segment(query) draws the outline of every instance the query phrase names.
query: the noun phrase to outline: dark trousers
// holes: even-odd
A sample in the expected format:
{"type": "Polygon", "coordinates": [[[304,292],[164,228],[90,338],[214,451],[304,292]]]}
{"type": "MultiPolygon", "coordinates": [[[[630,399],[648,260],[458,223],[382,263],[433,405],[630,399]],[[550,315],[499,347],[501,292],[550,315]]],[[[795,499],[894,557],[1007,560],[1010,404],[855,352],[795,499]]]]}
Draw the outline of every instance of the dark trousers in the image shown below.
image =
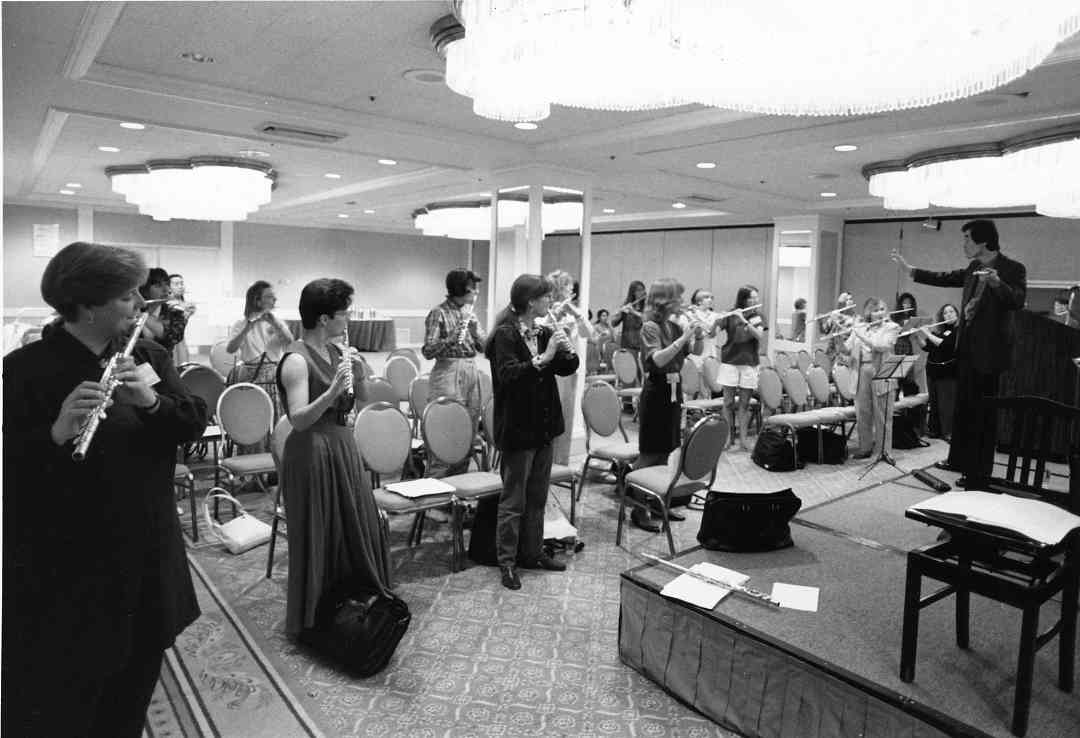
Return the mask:
{"type": "Polygon", "coordinates": [[[26,738],[55,738],[62,736],[85,738],[139,738],[142,734],[148,706],[161,670],[163,652],[159,646],[160,634],[152,640],[136,633],[130,656],[117,672],[96,675],[88,671],[73,675],[62,665],[57,665],[49,674],[43,669],[33,669],[38,675],[5,673],[4,678],[17,682],[4,693],[15,696],[3,709],[5,731],[26,738]]]}
{"type": "Polygon", "coordinates": [[[504,452],[501,458],[501,473],[503,488],[499,501],[497,527],[498,562],[500,566],[514,566],[520,561],[532,562],[541,556],[544,520],[553,456],[553,446],[549,443],[541,448],[504,452]]]}
{"type": "Polygon", "coordinates": [[[976,371],[967,361],[959,360],[957,366],[956,398],[948,463],[965,475],[977,478],[988,477],[992,472],[996,441],[997,421],[996,412],[983,407],[983,398],[995,396],[998,390],[1000,372],[987,373],[976,371]]]}
{"type": "Polygon", "coordinates": [[[956,399],[956,390],[957,384],[955,376],[933,377],[928,378],[929,402],[929,429],[931,434],[944,438],[950,438],[952,434],[956,399]]]}

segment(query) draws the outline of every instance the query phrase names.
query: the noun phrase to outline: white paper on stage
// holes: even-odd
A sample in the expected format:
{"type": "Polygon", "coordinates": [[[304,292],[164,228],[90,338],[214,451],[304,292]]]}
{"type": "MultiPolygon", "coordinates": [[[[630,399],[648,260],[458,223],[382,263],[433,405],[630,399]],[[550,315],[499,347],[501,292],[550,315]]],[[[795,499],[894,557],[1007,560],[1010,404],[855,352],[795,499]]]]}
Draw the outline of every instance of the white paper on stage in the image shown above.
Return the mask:
{"type": "MultiPolygon", "coordinates": [[[[665,585],[661,591],[661,595],[681,600],[705,609],[713,609],[731,590],[720,585],[711,584],[688,574],[682,574],[665,585]]],[[[689,568],[692,572],[733,585],[742,585],[749,580],[749,576],[714,564],[703,562],[689,568]]]]}
{"type": "Polygon", "coordinates": [[[430,478],[423,478],[388,484],[385,488],[389,491],[396,493],[408,498],[416,498],[426,496],[450,493],[455,492],[454,487],[438,479],[430,478]]]}
{"type": "Polygon", "coordinates": [[[776,582],[773,586],[771,598],[778,602],[782,608],[795,609],[810,612],[817,612],[819,599],[819,588],[776,582]]]}
{"type": "Polygon", "coordinates": [[[968,490],[950,492],[936,496],[912,506],[911,510],[960,518],[977,525],[983,525],[1016,533],[1034,541],[1049,545],[1057,544],[1071,531],[1080,527],[1080,517],[1054,505],[1042,501],[989,492],[968,490]]]}

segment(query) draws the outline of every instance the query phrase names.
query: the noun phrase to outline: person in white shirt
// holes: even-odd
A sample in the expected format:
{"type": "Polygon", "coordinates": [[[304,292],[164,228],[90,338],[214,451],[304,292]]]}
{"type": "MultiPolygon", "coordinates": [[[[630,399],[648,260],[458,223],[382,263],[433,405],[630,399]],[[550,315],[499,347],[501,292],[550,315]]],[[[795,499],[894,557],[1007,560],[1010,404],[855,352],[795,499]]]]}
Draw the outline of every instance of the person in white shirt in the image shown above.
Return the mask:
{"type": "Polygon", "coordinates": [[[240,360],[229,378],[229,384],[240,382],[252,382],[263,388],[275,403],[275,422],[282,412],[276,389],[276,369],[286,349],[295,339],[284,322],[273,313],[277,300],[271,284],[260,279],[250,286],[246,292],[244,318],[236,322],[230,329],[227,352],[239,355],[240,360]]]}

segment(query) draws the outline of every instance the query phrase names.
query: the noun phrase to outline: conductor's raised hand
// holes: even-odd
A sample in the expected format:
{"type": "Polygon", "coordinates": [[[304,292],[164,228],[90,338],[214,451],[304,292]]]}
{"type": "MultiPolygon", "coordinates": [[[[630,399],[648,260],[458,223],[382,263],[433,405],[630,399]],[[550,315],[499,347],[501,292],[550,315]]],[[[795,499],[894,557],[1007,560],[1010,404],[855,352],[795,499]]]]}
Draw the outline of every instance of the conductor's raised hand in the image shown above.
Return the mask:
{"type": "Polygon", "coordinates": [[[899,249],[893,248],[890,253],[890,258],[906,270],[910,270],[914,267],[904,258],[899,249]]]}

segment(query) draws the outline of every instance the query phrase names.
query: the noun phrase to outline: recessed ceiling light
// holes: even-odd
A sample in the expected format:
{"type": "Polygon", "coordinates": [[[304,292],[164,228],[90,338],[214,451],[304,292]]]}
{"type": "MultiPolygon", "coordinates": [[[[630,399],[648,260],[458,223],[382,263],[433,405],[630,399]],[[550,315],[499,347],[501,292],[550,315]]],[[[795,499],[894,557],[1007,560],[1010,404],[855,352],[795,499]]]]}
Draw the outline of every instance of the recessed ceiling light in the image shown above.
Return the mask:
{"type": "Polygon", "coordinates": [[[837,196],[837,193],[833,192],[821,192],[820,195],[823,198],[833,198],[837,196]]]}
{"type": "Polygon", "coordinates": [[[61,189],[60,188],[59,193],[65,195],[72,195],[76,193],[72,190],[68,189],[61,189]]]}
{"type": "Polygon", "coordinates": [[[395,166],[398,162],[395,160],[387,158],[382,158],[377,160],[380,165],[389,166],[395,166]]]}
{"type": "Polygon", "coordinates": [[[340,213],[336,215],[339,218],[345,219],[350,217],[348,214],[340,213]]]}
{"type": "Polygon", "coordinates": [[[212,63],[215,61],[213,57],[200,52],[188,51],[179,54],[179,58],[196,63],[212,63]]]}
{"type": "Polygon", "coordinates": [[[838,175],[834,173],[824,172],[819,172],[808,175],[808,178],[814,180],[830,180],[837,179],[838,175]]]}
{"type": "Polygon", "coordinates": [[[367,215],[375,214],[375,210],[371,209],[364,209],[364,214],[369,214],[367,215]]]}
{"type": "Polygon", "coordinates": [[[717,166],[715,162],[704,161],[696,163],[696,167],[700,169],[713,169],[717,166]]]}
{"type": "Polygon", "coordinates": [[[240,156],[252,158],[268,158],[270,154],[264,151],[252,149],[245,149],[238,152],[240,156]]]}
{"type": "Polygon", "coordinates": [[[99,151],[110,153],[116,153],[120,151],[120,149],[116,147],[110,146],[101,146],[97,147],[99,151]]]}
{"type": "Polygon", "coordinates": [[[419,84],[432,85],[439,85],[445,83],[445,75],[442,71],[435,69],[420,68],[407,70],[401,75],[405,79],[419,84]]]}
{"type": "Polygon", "coordinates": [[[677,209],[683,209],[687,207],[685,203],[681,202],[676,202],[672,203],[672,208],[677,209]]]}
{"type": "Polygon", "coordinates": [[[331,179],[341,179],[342,175],[337,173],[328,172],[324,174],[324,178],[331,179]]]}
{"type": "Polygon", "coordinates": [[[858,146],[850,144],[841,144],[833,147],[835,151],[840,152],[850,152],[858,150],[858,146]]]}
{"type": "Polygon", "coordinates": [[[604,208],[602,213],[608,214],[612,214],[616,212],[614,208],[604,208]]]}
{"type": "Polygon", "coordinates": [[[514,124],[514,127],[520,130],[535,130],[538,128],[538,124],[534,122],[518,122],[514,124]]]}
{"type": "Polygon", "coordinates": [[[135,122],[121,122],[120,125],[123,128],[130,130],[143,130],[147,127],[144,124],[135,122]]]}
{"type": "Polygon", "coordinates": [[[73,182],[69,182],[65,184],[65,187],[71,189],[77,189],[82,188],[82,184],[73,182]]]}

